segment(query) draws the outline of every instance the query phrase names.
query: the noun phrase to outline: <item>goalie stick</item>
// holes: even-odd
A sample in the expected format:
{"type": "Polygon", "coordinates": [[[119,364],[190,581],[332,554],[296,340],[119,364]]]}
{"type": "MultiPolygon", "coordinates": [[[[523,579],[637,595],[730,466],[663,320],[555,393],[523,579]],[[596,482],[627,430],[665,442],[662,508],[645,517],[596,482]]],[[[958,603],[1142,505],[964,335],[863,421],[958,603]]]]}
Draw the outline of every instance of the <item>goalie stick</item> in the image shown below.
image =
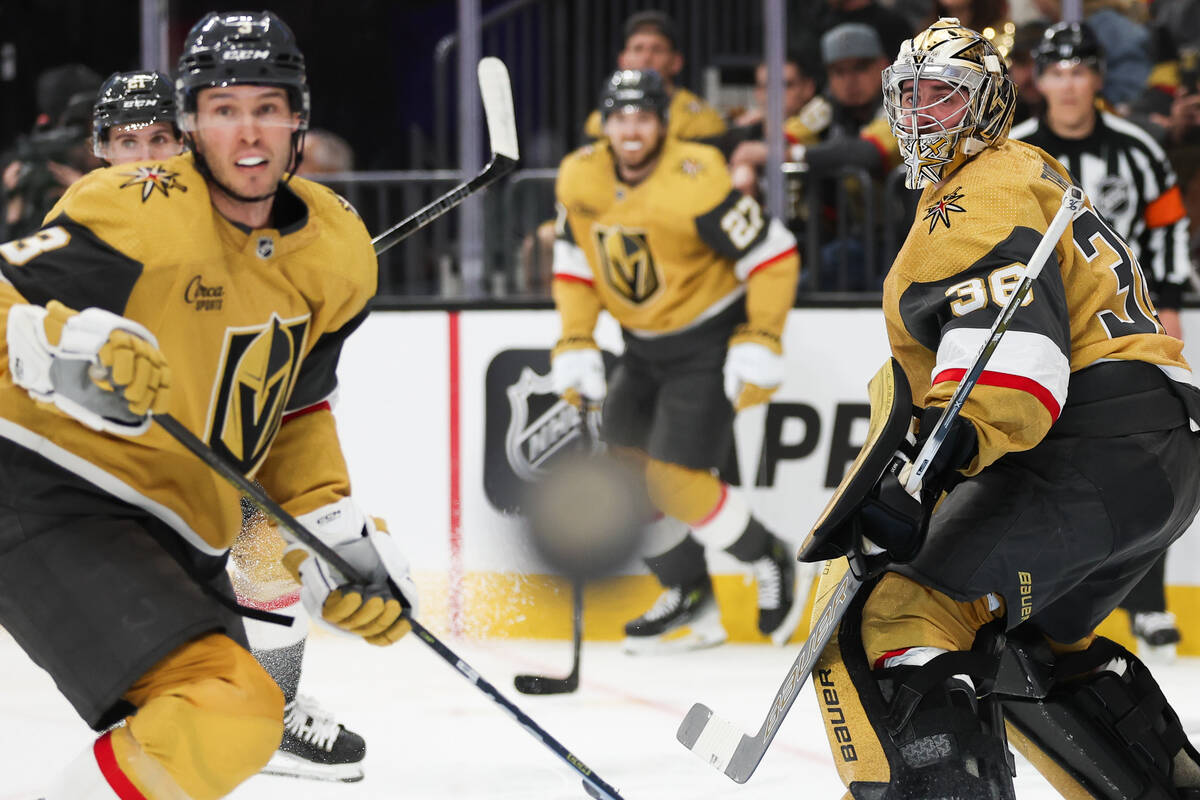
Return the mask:
{"type": "Polygon", "coordinates": [[[509,74],[503,62],[496,57],[487,57],[480,60],[477,71],[481,98],[484,108],[492,154],[489,161],[478,175],[454,188],[374,238],[372,242],[376,255],[381,254],[457,206],[470,196],[494,183],[514,169],[520,160],[509,74]]]}
{"type": "MultiPolygon", "coordinates": [[[[170,414],[154,415],[154,420],[181,445],[198,457],[260,508],[269,518],[336,569],[351,582],[362,582],[362,576],[336,552],[313,534],[275,502],[260,488],[229,464],[170,414]]],[[[599,800],[624,800],[617,791],[597,775],[583,762],[498,691],[495,687],[410,615],[406,608],[405,613],[417,637],[516,720],[526,731],[582,776],[583,786],[588,795],[599,800]]]]}
{"type": "MultiPolygon", "coordinates": [[[[755,736],[744,734],[731,722],[715,715],[709,707],[699,703],[693,705],[677,730],[677,740],[701,758],[736,782],[745,783],[757,768],[786,716],[865,578],[860,553],[853,551],[846,555],[851,565],[835,588],[774,697],[767,715],[755,736]]],[[[970,369],[962,378],[917,457],[906,487],[910,492],[916,489],[946,437],[951,425],[1008,328],[1013,315],[1026,297],[1049,256],[1071,221],[1084,211],[1083,192],[1073,185],[1063,194],[1062,203],[1028,262],[1021,281],[1010,296],[993,324],[970,369]]]]}

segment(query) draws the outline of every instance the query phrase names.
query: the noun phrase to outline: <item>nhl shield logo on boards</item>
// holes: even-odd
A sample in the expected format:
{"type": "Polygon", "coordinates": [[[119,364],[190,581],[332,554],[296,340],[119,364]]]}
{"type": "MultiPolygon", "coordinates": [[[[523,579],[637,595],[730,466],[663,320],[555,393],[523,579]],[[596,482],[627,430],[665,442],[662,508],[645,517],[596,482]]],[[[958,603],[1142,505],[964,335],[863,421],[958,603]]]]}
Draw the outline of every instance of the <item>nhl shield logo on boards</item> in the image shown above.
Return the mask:
{"type": "Polygon", "coordinates": [[[507,392],[511,413],[505,443],[505,450],[510,467],[517,476],[527,481],[535,481],[544,475],[545,466],[563,448],[579,437],[579,410],[554,394],[550,375],[541,375],[526,367],[516,382],[508,387],[507,392]]]}
{"type": "Polygon", "coordinates": [[[269,320],[261,325],[227,329],[216,388],[205,431],[205,440],[213,450],[243,472],[249,472],[263,459],[278,428],[298,374],[310,322],[309,315],[283,320],[273,313],[269,320]]]}
{"type": "MultiPolygon", "coordinates": [[[[520,512],[530,483],[537,481],[561,458],[581,447],[578,410],[561,399],[554,391],[549,377],[550,359],[548,349],[515,349],[499,351],[488,365],[485,379],[484,494],[493,507],[504,512],[520,512]]],[[[599,414],[589,414],[590,442],[599,442],[599,414]]],[[[604,354],[608,370],[613,368],[613,356],[608,352],[604,354]]]]}

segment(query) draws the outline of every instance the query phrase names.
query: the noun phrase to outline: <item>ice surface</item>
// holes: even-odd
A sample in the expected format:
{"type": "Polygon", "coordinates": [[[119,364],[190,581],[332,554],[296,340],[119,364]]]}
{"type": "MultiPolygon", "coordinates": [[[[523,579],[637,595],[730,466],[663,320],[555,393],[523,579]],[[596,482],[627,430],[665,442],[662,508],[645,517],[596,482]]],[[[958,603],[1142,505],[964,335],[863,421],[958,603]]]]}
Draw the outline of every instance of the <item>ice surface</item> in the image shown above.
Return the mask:
{"type": "MultiPolygon", "coordinates": [[[[692,703],[700,700],[748,732],[756,731],[775,691],[795,655],[797,646],[728,645],[705,651],[658,657],[626,657],[614,643],[584,643],[581,688],[573,695],[537,697],[520,695],[512,687],[512,676],[523,671],[565,676],[571,664],[568,641],[447,640],[448,644],[545,729],[630,800],[716,800],[720,798],[836,800],[844,794],[827,748],[811,687],[800,696],[755,775],[741,788],[675,742],[675,729],[692,703]]],[[[266,776],[253,778],[231,796],[237,800],[445,800],[587,800],[577,775],[441,659],[413,637],[384,650],[318,631],[310,640],[302,688],[367,739],[366,780],[357,784],[332,784],[266,776]]],[[[0,800],[32,800],[54,770],[75,757],[94,737],[48,680],[6,634],[0,633],[0,673],[5,677],[0,708],[0,800]]],[[[1186,659],[1154,671],[1196,742],[1200,736],[1200,659],[1186,659]]],[[[1021,800],[1047,800],[1058,796],[1025,761],[1018,762],[1017,794],[1021,800]]]]}

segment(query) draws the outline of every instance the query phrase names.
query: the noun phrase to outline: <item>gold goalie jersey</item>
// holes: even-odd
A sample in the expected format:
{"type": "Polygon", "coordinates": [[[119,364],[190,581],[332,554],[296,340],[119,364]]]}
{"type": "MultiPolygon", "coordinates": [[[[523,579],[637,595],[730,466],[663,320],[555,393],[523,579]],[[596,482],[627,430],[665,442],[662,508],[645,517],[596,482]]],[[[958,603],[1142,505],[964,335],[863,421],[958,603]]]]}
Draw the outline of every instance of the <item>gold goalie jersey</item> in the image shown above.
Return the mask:
{"type": "MultiPolygon", "coordinates": [[[[1023,269],[1060,206],[1070,176],[1059,163],[1035,146],[1010,140],[971,159],[940,187],[928,186],[921,195],[917,218],[884,283],[884,308],[892,352],[901,363],[918,404],[945,406],[962,376],[970,368],[1000,310],[1022,278],[1023,269]]],[[[1163,333],[1140,268],[1130,249],[1091,208],[1091,204],[1065,231],[961,411],[973,422],[979,435],[979,456],[966,472],[973,475],[1007,452],[1030,449],[1045,436],[1066,403],[1070,374],[1103,360],[1139,360],[1157,365],[1171,378],[1188,383],[1190,375],[1180,341],[1163,333]]]]}
{"type": "MultiPolygon", "coordinates": [[[[12,304],[59,301],[72,308],[101,307],[141,323],[154,333],[173,373],[170,414],[246,475],[253,476],[292,514],[305,513],[350,493],[328,399],[336,387],[335,369],[344,338],[360,323],[377,284],[376,260],[366,230],[349,204],[327,188],[296,177],[276,195],[275,215],[279,228],[247,230],[226,220],[212,207],[205,182],[187,153],[160,163],[143,162],[94,171],[72,186],[48,216],[40,233],[0,246],[0,318],[12,304]]],[[[6,351],[0,357],[0,460],[26,488],[14,501],[32,509],[111,512],[133,506],[163,520],[194,546],[207,553],[224,552],[241,526],[239,494],[156,425],[138,438],[97,433],[49,406],[39,405],[11,381],[6,351]]]]}
{"type": "MultiPolygon", "coordinates": [[[[777,220],[769,218],[755,200],[733,189],[722,154],[710,146],[667,138],[655,171],[635,186],[619,181],[608,141],[602,140],[569,154],[559,168],[556,189],[559,212],[554,257],[554,279],[581,282],[592,287],[601,305],[628,331],[649,336],[679,331],[715,315],[743,297],[749,276],[774,264],[790,273],[793,294],[798,261],[794,236],[777,220]]],[[[784,311],[791,306],[791,296],[781,298],[784,311]]]]}

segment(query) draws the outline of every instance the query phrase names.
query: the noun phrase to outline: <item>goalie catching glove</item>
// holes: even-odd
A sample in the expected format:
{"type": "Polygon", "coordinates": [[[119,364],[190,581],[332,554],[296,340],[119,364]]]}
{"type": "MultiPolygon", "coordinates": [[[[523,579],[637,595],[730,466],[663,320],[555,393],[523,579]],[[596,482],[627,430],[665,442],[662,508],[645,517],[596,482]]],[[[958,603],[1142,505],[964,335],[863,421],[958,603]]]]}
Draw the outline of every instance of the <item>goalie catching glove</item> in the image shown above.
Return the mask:
{"type": "Polygon", "coordinates": [[[7,312],[6,337],[9,354],[9,372],[13,381],[40,402],[50,403],[77,420],[97,430],[130,435],[142,434],[149,428],[151,414],[167,412],[171,372],[153,334],[141,324],[96,307],[77,312],[54,300],[45,307],[25,304],[15,305],[7,312]]]}
{"type": "Polygon", "coordinates": [[[298,517],[298,521],[345,560],[362,577],[363,583],[350,579],[302,543],[291,543],[283,555],[283,564],[301,584],[301,596],[306,608],[313,617],[341,632],[362,636],[369,643],[382,646],[392,644],[412,629],[404,612],[416,614],[417,595],[407,562],[381,519],[366,517],[350,497],[339,501],[298,517]]]}
{"type": "Polygon", "coordinates": [[[781,384],[784,377],[784,361],[779,337],[768,332],[750,329],[741,325],[731,338],[723,370],[725,392],[736,412],[768,401],[781,384]]]}

